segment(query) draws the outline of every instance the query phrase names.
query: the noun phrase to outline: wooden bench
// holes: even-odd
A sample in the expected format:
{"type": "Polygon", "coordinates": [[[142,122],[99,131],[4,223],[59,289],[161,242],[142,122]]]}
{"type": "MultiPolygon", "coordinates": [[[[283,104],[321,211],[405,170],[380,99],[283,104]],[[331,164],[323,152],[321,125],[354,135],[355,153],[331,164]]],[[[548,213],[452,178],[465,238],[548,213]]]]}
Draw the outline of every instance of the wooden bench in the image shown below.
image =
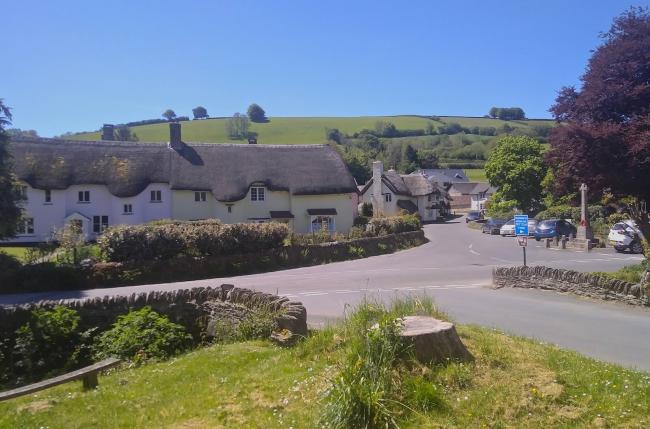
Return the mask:
{"type": "Polygon", "coordinates": [[[98,384],[98,380],[97,375],[100,371],[108,369],[113,367],[120,363],[120,359],[110,358],[69,373],[46,380],[28,385],[4,392],[0,392],[0,401],[6,400],[36,392],[68,382],[80,379],[82,380],[84,389],[94,389],[98,384]]]}

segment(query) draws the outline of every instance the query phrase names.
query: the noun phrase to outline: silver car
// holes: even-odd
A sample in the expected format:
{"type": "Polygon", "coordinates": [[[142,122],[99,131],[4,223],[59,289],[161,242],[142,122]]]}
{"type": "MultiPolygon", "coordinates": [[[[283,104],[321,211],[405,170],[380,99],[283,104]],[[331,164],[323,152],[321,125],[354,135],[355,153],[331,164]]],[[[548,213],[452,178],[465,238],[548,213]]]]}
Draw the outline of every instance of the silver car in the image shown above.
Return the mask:
{"type": "Polygon", "coordinates": [[[515,226],[514,219],[511,219],[502,226],[500,230],[500,235],[503,237],[510,235],[515,235],[515,226]]]}

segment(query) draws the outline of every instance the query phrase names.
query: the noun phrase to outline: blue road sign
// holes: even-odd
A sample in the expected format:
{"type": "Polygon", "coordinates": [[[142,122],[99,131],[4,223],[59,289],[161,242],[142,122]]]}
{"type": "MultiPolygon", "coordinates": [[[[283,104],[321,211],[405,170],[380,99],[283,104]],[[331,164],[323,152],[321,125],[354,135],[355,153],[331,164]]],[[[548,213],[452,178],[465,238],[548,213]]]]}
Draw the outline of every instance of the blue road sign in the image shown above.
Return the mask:
{"type": "Polygon", "coordinates": [[[528,219],[528,215],[514,215],[515,231],[515,235],[520,236],[529,236],[528,219]]]}

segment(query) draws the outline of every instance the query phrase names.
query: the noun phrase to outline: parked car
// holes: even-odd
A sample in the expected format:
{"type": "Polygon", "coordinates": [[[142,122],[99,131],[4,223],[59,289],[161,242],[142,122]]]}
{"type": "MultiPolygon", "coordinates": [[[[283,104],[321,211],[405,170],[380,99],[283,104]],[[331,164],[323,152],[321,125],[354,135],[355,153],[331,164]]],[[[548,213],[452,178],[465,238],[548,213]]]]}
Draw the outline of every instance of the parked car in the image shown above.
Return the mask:
{"type": "Polygon", "coordinates": [[[577,228],[568,221],[560,219],[552,219],[550,220],[542,220],[536,227],[534,233],[535,240],[539,241],[545,238],[551,238],[564,236],[576,238],[577,228]]]}
{"type": "Polygon", "coordinates": [[[471,221],[477,222],[482,220],[484,219],[483,214],[479,211],[471,211],[467,214],[466,219],[466,223],[468,223],[471,221]]]}
{"type": "Polygon", "coordinates": [[[534,236],[534,233],[536,228],[538,224],[538,220],[529,218],[528,223],[529,236],[534,236]]]}
{"type": "Polygon", "coordinates": [[[500,235],[503,237],[510,235],[515,235],[515,224],[514,219],[512,219],[508,221],[500,228],[500,235]]]}
{"type": "Polygon", "coordinates": [[[612,226],[608,235],[608,240],[617,252],[621,252],[628,250],[634,253],[642,253],[643,249],[640,238],[639,231],[636,225],[633,221],[629,220],[628,221],[618,222],[612,226]]]}
{"type": "Polygon", "coordinates": [[[484,233],[495,234],[499,234],[500,232],[501,227],[506,223],[506,220],[502,219],[498,219],[493,218],[489,219],[483,224],[482,228],[482,232],[484,233]]]}

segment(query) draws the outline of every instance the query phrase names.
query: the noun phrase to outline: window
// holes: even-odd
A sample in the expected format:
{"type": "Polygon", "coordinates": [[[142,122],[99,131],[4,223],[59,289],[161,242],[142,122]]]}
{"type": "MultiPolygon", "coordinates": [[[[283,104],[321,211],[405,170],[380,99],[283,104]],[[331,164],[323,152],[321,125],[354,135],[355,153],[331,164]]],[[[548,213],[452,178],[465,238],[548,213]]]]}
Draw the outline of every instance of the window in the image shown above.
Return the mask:
{"type": "Polygon", "coordinates": [[[20,201],[27,201],[28,197],[27,195],[27,191],[28,187],[24,185],[16,185],[15,190],[16,198],[20,201]]]}
{"type": "Polygon", "coordinates": [[[195,194],[195,201],[198,202],[205,202],[207,198],[207,193],[204,191],[196,191],[195,194]]]}
{"type": "Polygon", "coordinates": [[[265,201],[265,188],[263,187],[251,187],[251,201],[265,201]]]}
{"type": "Polygon", "coordinates": [[[335,227],[334,218],[331,216],[312,216],[311,223],[311,232],[327,231],[331,233],[335,231],[335,227]]]}
{"type": "Polygon", "coordinates": [[[123,209],[123,214],[127,214],[129,215],[133,213],[132,204],[124,204],[123,209]]]}
{"type": "Polygon", "coordinates": [[[93,232],[97,234],[103,233],[105,229],[108,228],[108,216],[93,216],[93,232]]]}
{"type": "Polygon", "coordinates": [[[22,218],[19,222],[16,230],[17,234],[21,235],[30,234],[34,234],[34,219],[32,218],[22,218]]]}
{"type": "Polygon", "coordinates": [[[150,192],[151,198],[151,202],[161,202],[162,200],[161,191],[159,190],[153,190],[150,192]]]}
{"type": "Polygon", "coordinates": [[[78,202],[81,203],[89,203],[90,201],[90,192],[88,191],[79,191],[78,194],[78,202]]]}
{"type": "Polygon", "coordinates": [[[232,205],[228,205],[227,207],[228,211],[228,213],[232,213],[232,205]]]}
{"type": "Polygon", "coordinates": [[[44,191],[44,203],[47,204],[51,203],[52,202],[51,195],[51,189],[50,191],[49,189],[44,191]]]}
{"type": "Polygon", "coordinates": [[[385,202],[391,202],[392,200],[392,194],[390,193],[388,193],[384,195],[385,197],[385,202]]]}

